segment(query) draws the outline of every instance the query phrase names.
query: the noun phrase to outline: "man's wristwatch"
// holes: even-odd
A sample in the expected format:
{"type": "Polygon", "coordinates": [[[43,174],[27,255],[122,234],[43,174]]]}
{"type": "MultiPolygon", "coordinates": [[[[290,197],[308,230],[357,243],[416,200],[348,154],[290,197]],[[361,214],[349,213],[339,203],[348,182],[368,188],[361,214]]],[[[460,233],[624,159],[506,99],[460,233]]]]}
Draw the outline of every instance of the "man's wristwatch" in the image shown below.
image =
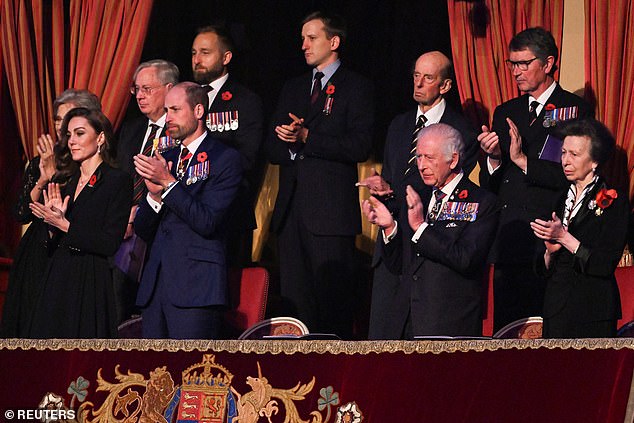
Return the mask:
{"type": "Polygon", "coordinates": [[[175,180],[170,182],[169,182],[167,186],[164,188],[163,193],[167,192],[169,190],[180,181],[176,180],[175,180]]]}

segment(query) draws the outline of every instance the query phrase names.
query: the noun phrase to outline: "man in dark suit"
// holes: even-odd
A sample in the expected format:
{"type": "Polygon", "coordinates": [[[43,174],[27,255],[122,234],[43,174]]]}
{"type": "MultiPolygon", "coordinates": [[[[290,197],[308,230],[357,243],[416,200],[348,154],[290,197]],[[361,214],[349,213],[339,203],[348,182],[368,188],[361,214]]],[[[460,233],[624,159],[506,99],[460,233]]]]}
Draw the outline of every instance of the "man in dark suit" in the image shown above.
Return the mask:
{"type": "Polygon", "coordinates": [[[231,217],[229,221],[228,257],[230,265],[243,267],[251,263],[253,231],[257,226],[254,212],[257,194],[261,181],[264,163],[260,160],[259,150],[263,134],[263,109],[260,97],[230,76],[228,67],[233,55],[234,46],[227,30],[219,26],[207,26],[198,30],[192,46],[192,68],[194,80],[208,89],[209,105],[209,113],[206,118],[208,127],[215,137],[240,152],[244,175],[236,202],[231,209],[231,217]]]}
{"type": "Polygon", "coordinates": [[[383,244],[383,257],[391,271],[402,275],[402,291],[407,298],[404,305],[408,311],[406,320],[400,318],[400,310],[389,310],[385,319],[396,318],[403,325],[400,332],[405,340],[415,336],[479,336],[482,332],[481,314],[482,294],[481,280],[486,264],[487,253],[493,241],[498,215],[495,205],[495,196],[480,188],[470,181],[460,166],[464,146],[460,133],[448,124],[438,123],[420,130],[417,137],[416,155],[418,172],[424,184],[434,190],[429,202],[423,200],[412,186],[408,184],[406,199],[407,211],[405,216],[401,216],[398,224],[386,206],[374,197],[363,202],[363,211],[370,222],[381,227],[380,239],[383,244]],[[412,257],[407,257],[400,238],[408,236],[407,226],[413,234],[408,240],[411,245],[412,257]]]}
{"type": "Polygon", "coordinates": [[[278,234],[280,262],[281,294],[294,309],[290,311],[304,321],[312,332],[330,332],[347,339],[352,336],[354,281],[354,241],[361,228],[358,194],[355,184],[358,179],[357,164],[366,160],[371,149],[373,118],[373,91],[369,81],[344,67],[339,60],[339,51],[345,39],[345,24],[341,18],[316,12],[304,19],[302,30],[302,48],[307,64],[313,68],[312,72],[287,82],[282,91],[273,121],[274,129],[267,140],[270,162],[280,165],[279,190],[270,228],[278,234]]]}
{"type": "MultiPolygon", "coordinates": [[[[476,133],[463,117],[451,108],[444,99],[445,94],[452,88],[452,62],[438,50],[422,54],[417,60],[413,72],[413,98],[419,107],[394,118],[388,130],[385,144],[382,175],[375,174],[359,182],[359,186],[367,187],[371,194],[380,197],[397,217],[406,215],[405,189],[407,185],[413,186],[427,201],[431,197],[431,188],[426,186],[419,177],[414,159],[416,146],[415,135],[422,127],[440,122],[451,125],[460,132],[465,144],[462,167],[467,177],[476,164],[479,150],[476,133]]],[[[407,317],[409,297],[409,292],[401,292],[402,285],[399,276],[390,272],[382,261],[381,243],[377,243],[373,259],[374,275],[369,330],[369,339],[400,339],[402,335],[403,323],[407,317]],[[399,319],[392,315],[400,311],[399,319]]],[[[411,249],[409,239],[413,234],[407,233],[404,237],[404,249],[411,249]]]]}
{"type": "Polygon", "coordinates": [[[495,265],[495,300],[494,325],[496,330],[513,321],[525,317],[541,315],[545,283],[532,269],[535,258],[542,255],[544,250],[543,243],[533,235],[528,223],[536,218],[548,219],[561,190],[566,189],[567,183],[556,155],[547,154],[548,150],[560,150],[560,145],[550,137],[551,130],[560,120],[593,115],[590,106],[579,97],[561,88],[553,77],[558,56],[558,49],[551,34],[541,28],[530,28],[515,35],[509,45],[509,58],[506,62],[522,95],[498,106],[495,111],[491,131],[484,125],[478,139],[487,156],[486,164],[481,167],[480,184],[497,194],[501,211],[499,227],[490,259],[495,265]],[[518,131],[521,138],[521,145],[511,144],[509,134],[512,129],[518,131]]]}
{"type": "Polygon", "coordinates": [[[167,91],[179,81],[179,71],[177,66],[168,61],[158,59],[141,63],[135,71],[130,92],[135,98],[143,116],[135,119],[124,121],[119,133],[117,149],[117,165],[134,179],[133,201],[123,242],[115,256],[116,267],[113,272],[113,278],[117,305],[118,321],[123,320],[136,312],[134,303],[147,247],[144,241],[134,234],[133,221],[140,201],[147,191],[143,179],[135,172],[133,157],[140,153],[151,154],[154,138],[165,136],[166,129],[165,122],[164,102],[167,91]]]}
{"type": "Polygon", "coordinates": [[[167,94],[165,101],[167,130],[172,137],[181,141],[181,145],[166,152],[164,158],[158,151],[152,158],[141,154],[134,157],[136,170],[145,180],[149,193],[140,204],[135,221],[135,231],[147,242],[153,241],[148,260],[144,270],[137,298],[137,305],[143,308],[143,336],[149,338],[170,338],[185,339],[218,337],[221,331],[222,310],[227,300],[225,239],[226,233],[226,215],[237,193],[242,176],[239,153],[212,137],[205,125],[207,98],[205,90],[196,83],[184,82],[173,87],[167,94]]]}

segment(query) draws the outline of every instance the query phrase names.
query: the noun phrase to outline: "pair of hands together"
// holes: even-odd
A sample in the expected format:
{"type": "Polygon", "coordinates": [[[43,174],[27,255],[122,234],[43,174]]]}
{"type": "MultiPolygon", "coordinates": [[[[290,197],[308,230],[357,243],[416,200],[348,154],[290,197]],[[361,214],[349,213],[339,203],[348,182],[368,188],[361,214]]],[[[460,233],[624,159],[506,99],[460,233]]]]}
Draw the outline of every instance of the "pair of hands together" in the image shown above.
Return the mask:
{"type": "Polygon", "coordinates": [[[71,223],[66,219],[65,214],[67,210],[70,197],[68,196],[62,199],[59,183],[49,183],[47,189],[43,191],[44,204],[37,202],[32,202],[29,206],[34,216],[38,217],[48,224],[58,228],[66,233],[71,223]]]}
{"type": "Polygon", "coordinates": [[[173,162],[168,162],[157,150],[152,156],[146,156],[143,154],[137,154],[133,159],[136,171],[144,180],[146,186],[151,197],[160,204],[162,191],[172,182],[177,181],[171,173],[173,162]]]}
{"type": "MultiPolygon", "coordinates": [[[[501,151],[499,143],[499,138],[496,132],[490,131],[486,125],[483,125],[481,129],[482,131],[477,138],[483,151],[487,154],[494,169],[499,166],[501,158],[501,151]]],[[[527,158],[522,149],[522,141],[521,136],[517,127],[511,119],[506,118],[509,128],[510,143],[509,150],[510,160],[523,171],[527,172],[527,158]]]]}
{"type": "MultiPolygon", "coordinates": [[[[396,226],[394,219],[387,207],[381,201],[374,197],[371,197],[362,203],[362,211],[369,222],[378,226],[383,230],[387,236],[392,234],[396,226]]],[[[409,185],[406,188],[406,198],[408,209],[408,223],[415,232],[425,221],[423,205],[420,197],[416,191],[409,185]]]]}
{"type": "Polygon", "coordinates": [[[293,144],[300,143],[305,143],[309,132],[307,128],[303,126],[304,124],[304,119],[298,117],[292,113],[288,113],[292,123],[285,125],[279,125],[275,127],[275,131],[278,138],[283,141],[289,143],[293,144]]]}

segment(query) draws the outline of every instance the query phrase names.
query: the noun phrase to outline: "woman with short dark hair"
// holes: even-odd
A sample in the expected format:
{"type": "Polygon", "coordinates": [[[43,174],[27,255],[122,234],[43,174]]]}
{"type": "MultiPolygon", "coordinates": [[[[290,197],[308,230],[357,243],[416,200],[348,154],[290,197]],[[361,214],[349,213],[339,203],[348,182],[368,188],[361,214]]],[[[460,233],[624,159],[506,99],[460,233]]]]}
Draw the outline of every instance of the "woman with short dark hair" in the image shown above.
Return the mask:
{"type": "Polygon", "coordinates": [[[546,252],[537,269],[547,277],[543,316],[544,320],[543,337],[550,338],[612,337],[616,335],[616,323],[621,314],[619,292],[614,273],[625,246],[630,210],[627,194],[609,188],[600,175],[600,171],[614,151],[615,141],[609,130],[601,123],[593,119],[565,121],[558,130],[559,137],[563,140],[561,164],[570,186],[559,202],[551,220],[538,219],[531,223],[534,234],[545,242],[546,252]]]}

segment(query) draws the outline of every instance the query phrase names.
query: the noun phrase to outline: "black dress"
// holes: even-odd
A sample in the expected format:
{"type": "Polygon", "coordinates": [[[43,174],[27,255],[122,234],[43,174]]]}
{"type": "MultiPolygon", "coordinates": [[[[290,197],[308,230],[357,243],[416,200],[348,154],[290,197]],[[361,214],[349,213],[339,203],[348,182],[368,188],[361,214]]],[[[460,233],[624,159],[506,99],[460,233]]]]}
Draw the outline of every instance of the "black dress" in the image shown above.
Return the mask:
{"type": "Polygon", "coordinates": [[[40,176],[39,164],[41,157],[37,156],[31,160],[25,171],[22,190],[19,196],[15,211],[16,219],[23,224],[31,223],[22,238],[14,256],[9,278],[8,290],[6,295],[0,331],[0,336],[6,338],[19,338],[27,336],[30,318],[41,287],[42,277],[46,268],[47,258],[46,244],[47,234],[47,225],[39,219],[34,219],[29,206],[32,201],[30,195],[40,176]]]}
{"type": "Polygon", "coordinates": [[[79,177],[79,172],[72,177],[61,194],[71,198],[66,215],[71,225],[67,233],[57,230],[48,242],[49,258],[40,295],[31,320],[29,336],[35,338],[107,338],[116,336],[116,322],[112,275],[112,258],[123,238],[129,215],[132,198],[132,181],[128,174],[102,163],[77,198],[73,200],[79,177]]]}

